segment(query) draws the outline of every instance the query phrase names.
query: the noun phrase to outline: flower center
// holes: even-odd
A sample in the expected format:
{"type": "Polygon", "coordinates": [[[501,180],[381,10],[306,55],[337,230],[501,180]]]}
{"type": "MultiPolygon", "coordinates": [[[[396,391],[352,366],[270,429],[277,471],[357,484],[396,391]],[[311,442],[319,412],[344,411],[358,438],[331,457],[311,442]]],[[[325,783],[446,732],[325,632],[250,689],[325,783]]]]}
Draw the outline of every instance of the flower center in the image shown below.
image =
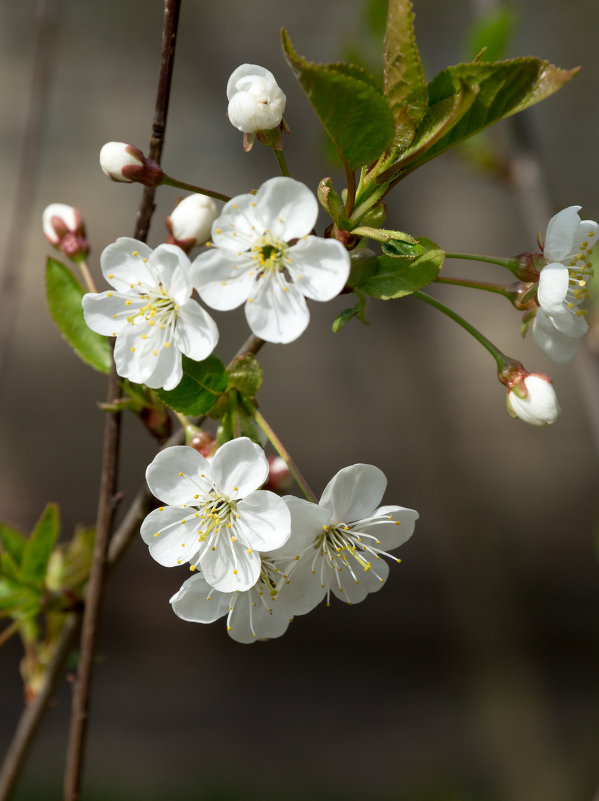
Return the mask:
{"type": "Polygon", "coordinates": [[[149,290],[140,296],[141,299],[147,301],[145,305],[136,312],[136,314],[127,319],[132,325],[135,318],[142,317],[151,326],[158,323],[164,326],[173,326],[176,322],[178,314],[179,306],[166,292],[160,284],[157,288],[149,290]]]}
{"type": "Polygon", "coordinates": [[[567,306],[578,316],[586,315],[587,309],[581,306],[589,297],[588,285],[589,279],[595,274],[591,260],[592,252],[589,239],[593,236],[593,232],[588,232],[586,240],[581,242],[579,251],[572,257],[566,265],[569,272],[569,284],[565,300],[567,306]]]}
{"type": "Polygon", "coordinates": [[[286,266],[286,254],[288,247],[286,243],[265,235],[252,247],[252,258],[256,263],[258,273],[262,275],[269,273],[276,273],[284,270],[286,266]]]}

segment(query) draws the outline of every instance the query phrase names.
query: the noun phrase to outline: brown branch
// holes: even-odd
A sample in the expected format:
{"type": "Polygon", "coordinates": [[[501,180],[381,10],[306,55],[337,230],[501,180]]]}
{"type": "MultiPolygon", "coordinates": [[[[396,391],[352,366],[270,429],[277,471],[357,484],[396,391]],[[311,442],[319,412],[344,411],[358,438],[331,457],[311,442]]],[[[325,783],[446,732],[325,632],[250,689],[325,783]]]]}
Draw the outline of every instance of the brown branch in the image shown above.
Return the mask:
{"type": "MultiPolygon", "coordinates": [[[[64,782],[64,801],[78,801],[81,790],[95,648],[106,564],[106,555],[113,521],[118,463],[120,432],[120,413],[112,413],[107,416],[105,430],[103,464],[94,553],[82,625],[81,654],[74,692],[64,782]]],[[[163,146],[174,60],[178,20],[181,0],[164,0],[165,5],[159,77],[155,110],[148,155],[159,163],[163,146]]],[[[136,220],[134,237],[146,241],[154,206],[154,187],[145,187],[136,220]]],[[[119,395],[118,377],[114,368],[109,379],[108,402],[112,404],[119,395]]]]}

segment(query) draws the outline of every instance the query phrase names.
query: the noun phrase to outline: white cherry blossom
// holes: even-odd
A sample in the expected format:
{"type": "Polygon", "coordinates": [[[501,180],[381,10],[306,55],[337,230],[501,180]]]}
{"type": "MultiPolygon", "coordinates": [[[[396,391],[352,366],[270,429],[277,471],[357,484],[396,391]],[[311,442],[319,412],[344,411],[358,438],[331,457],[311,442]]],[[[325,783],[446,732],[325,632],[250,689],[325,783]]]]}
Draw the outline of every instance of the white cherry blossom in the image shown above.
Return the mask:
{"type": "Polygon", "coordinates": [[[141,534],[155,560],[165,566],[174,566],[188,562],[193,569],[199,568],[208,585],[222,593],[250,590],[260,578],[262,567],[260,552],[268,552],[280,547],[287,541],[290,533],[290,514],[283,499],[271,492],[258,489],[268,478],[268,462],[262,449],[245,436],[222,445],[210,461],[193,448],[186,446],[174,446],[160,452],[146,470],[146,479],[151,492],[165,504],[149,514],[142,525],[141,534]]]}
{"type": "Polygon", "coordinates": [[[260,66],[251,64],[243,64],[232,73],[227,83],[228,115],[231,123],[239,130],[245,133],[253,133],[263,130],[270,130],[280,125],[285,107],[286,97],[279,87],[272,73],[268,70],[260,66]]]}
{"type": "Polygon", "coordinates": [[[204,623],[210,623],[226,615],[227,632],[235,640],[242,643],[250,643],[258,639],[270,639],[283,635],[294,616],[277,589],[285,579],[275,561],[264,553],[261,557],[260,575],[254,586],[245,591],[221,592],[211,587],[201,573],[197,573],[188,579],[170,600],[174,611],[182,620],[204,623]]]}
{"type": "Polygon", "coordinates": [[[412,534],[419,515],[416,511],[399,506],[379,506],[387,485],[386,477],[379,468],[366,464],[355,464],[339,471],[327,485],[318,504],[289,496],[284,497],[291,514],[291,537],[286,545],[271,555],[283,563],[286,557],[289,561],[285,567],[288,577],[280,596],[295,615],[306,613],[326,597],[328,603],[331,591],[337,598],[351,604],[364,600],[367,594],[379,590],[387,578],[389,570],[382,556],[401,561],[387,552],[403,544],[412,534]]]}
{"type": "Polygon", "coordinates": [[[83,297],[82,302],[86,323],[93,330],[103,335],[116,337],[114,356],[118,374],[137,383],[143,383],[152,388],[174,389],[182,379],[182,353],[198,362],[205,359],[213,350],[218,340],[218,330],[213,320],[191,296],[193,289],[190,276],[190,262],[184,252],[176,246],[164,244],[153,250],[142,242],[129,238],[121,238],[107,247],[101,255],[101,267],[104,277],[114,289],[99,293],[88,293],[83,297]]]}
{"type": "Polygon", "coordinates": [[[522,380],[526,390],[526,397],[523,397],[524,393],[517,385],[509,391],[506,399],[508,410],[512,416],[520,419],[532,425],[539,426],[550,425],[556,421],[561,411],[551,380],[545,375],[538,373],[533,373],[525,376],[522,380]]]}
{"type": "Polygon", "coordinates": [[[230,200],[212,226],[212,242],[214,247],[196,257],[192,265],[194,285],[203,301],[217,310],[231,310],[245,302],[246,319],[254,334],[269,342],[288,343],[299,337],[308,325],[309,313],[305,298],[321,301],[329,301],[340,292],[348,278],[350,266],[349,255],[340,242],[310,235],[318,215],[318,205],[315,197],[305,185],[291,178],[277,177],[266,181],[255,194],[241,195],[230,200]]]}
{"type": "Polygon", "coordinates": [[[548,358],[560,363],[567,362],[573,358],[578,340],[589,329],[585,319],[586,310],[585,303],[588,298],[588,282],[593,273],[591,255],[599,230],[597,223],[589,220],[581,221],[578,212],[581,206],[571,206],[554,215],[548,223],[544,244],[544,257],[546,264],[541,270],[537,295],[540,310],[533,325],[533,335],[536,343],[548,358]]]}

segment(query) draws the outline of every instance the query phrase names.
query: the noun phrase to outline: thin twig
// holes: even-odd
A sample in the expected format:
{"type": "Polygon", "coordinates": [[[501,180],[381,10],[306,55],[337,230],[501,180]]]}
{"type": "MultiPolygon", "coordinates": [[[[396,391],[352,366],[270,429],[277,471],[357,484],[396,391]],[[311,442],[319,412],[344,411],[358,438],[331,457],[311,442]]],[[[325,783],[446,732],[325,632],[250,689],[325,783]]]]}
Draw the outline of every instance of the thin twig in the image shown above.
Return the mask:
{"type": "MultiPolygon", "coordinates": [[[[120,435],[120,412],[107,415],[105,428],[103,464],[94,553],[82,625],[81,652],[78,673],[74,693],[64,781],[64,801],[76,801],[80,798],[95,647],[106,563],[106,556],[114,512],[120,435]]],[[[154,118],[148,151],[149,157],[160,163],[165,131],[174,61],[177,29],[181,0],[165,0],[160,69],[154,118]]],[[[134,237],[146,241],[154,206],[154,187],[145,187],[136,221],[134,237]]],[[[119,394],[119,381],[114,366],[109,381],[108,402],[112,404],[119,394]]]]}
{"type": "Polygon", "coordinates": [[[52,72],[60,0],[39,0],[36,12],[36,39],[33,72],[27,113],[16,176],[16,188],[6,234],[6,241],[0,271],[0,296],[3,300],[3,311],[0,317],[0,387],[4,379],[17,306],[17,301],[22,273],[22,261],[23,249],[30,219],[41,151],[41,142],[44,134],[48,95],[52,72]]]}

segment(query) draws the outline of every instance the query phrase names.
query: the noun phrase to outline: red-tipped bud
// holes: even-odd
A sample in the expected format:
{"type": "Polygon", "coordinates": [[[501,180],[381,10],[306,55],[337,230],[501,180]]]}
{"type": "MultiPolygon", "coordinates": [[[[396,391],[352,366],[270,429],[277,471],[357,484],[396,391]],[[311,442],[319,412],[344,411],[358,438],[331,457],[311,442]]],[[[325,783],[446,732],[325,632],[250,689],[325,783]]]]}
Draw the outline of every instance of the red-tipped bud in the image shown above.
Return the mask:
{"type": "Polygon", "coordinates": [[[555,422],[561,411],[556,394],[553,388],[551,378],[541,373],[530,374],[526,373],[523,377],[515,377],[514,381],[507,384],[510,388],[506,400],[508,412],[514,417],[536,426],[545,426],[555,422]]]}
{"type": "Polygon", "coordinates": [[[202,244],[209,239],[212,224],[219,213],[213,199],[202,194],[193,194],[179,201],[175,208],[166,219],[166,226],[169,232],[168,243],[177,245],[187,253],[195,246],[202,244]]]}
{"type": "Polygon", "coordinates": [[[89,245],[86,238],[85,225],[81,214],[77,208],[61,203],[52,203],[45,208],[42,218],[43,233],[50,244],[62,252],[70,259],[76,261],[84,260],[89,252],[89,245]]]}
{"type": "Polygon", "coordinates": [[[285,493],[291,490],[293,486],[293,480],[288,467],[284,460],[279,456],[268,456],[269,469],[269,473],[267,481],[263,489],[272,491],[279,494],[285,493]]]}
{"type": "Polygon", "coordinates": [[[194,435],[188,443],[188,445],[196,450],[206,458],[212,457],[216,450],[216,440],[207,432],[200,430],[194,435]]]}
{"type": "Polygon", "coordinates": [[[100,165],[104,173],[113,180],[119,182],[139,182],[146,186],[157,186],[161,184],[164,174],[157,162],[146,157],[140,149],[130,144],[119,142],[108,142],[100,150],[100,165]]]}

